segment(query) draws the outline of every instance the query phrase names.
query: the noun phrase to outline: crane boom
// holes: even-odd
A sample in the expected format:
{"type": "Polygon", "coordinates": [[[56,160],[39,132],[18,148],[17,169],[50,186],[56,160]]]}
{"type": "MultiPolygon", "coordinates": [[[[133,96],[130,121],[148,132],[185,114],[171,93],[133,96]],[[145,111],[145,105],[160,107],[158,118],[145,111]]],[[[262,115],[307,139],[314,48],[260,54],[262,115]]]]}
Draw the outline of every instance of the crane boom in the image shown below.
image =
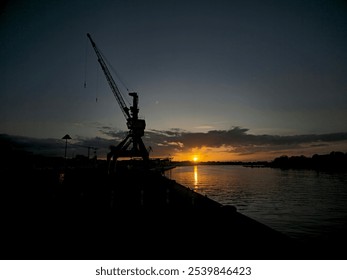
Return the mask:
{"type": "Polygon", "coordinates": [[[127,107],[125,102],[113,78],[111,75],[109,70],[101,54],[101,53],[88,32],[87,35],[98,58],[98,61],[102,69],[114,95],[119,104],[124,115],[127,121],[132,118],[131,117],[129,112],[129,108],[127,107]]]}

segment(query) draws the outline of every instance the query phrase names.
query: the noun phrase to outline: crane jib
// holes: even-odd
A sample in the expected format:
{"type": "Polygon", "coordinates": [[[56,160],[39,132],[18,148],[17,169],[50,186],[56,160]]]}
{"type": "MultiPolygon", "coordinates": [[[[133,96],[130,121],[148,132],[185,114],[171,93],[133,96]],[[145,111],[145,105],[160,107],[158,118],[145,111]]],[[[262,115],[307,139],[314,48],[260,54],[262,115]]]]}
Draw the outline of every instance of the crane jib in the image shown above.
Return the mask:
{"type": "Polygon", "coordinates": [[[110,72],[97,46],[93,40],[92,39],[89,33],[87,35],[97,56],[98,60],[99,63],[105,75],[107,82],[108,82],[111,89],[126,119],[127,119],[131,118],[130,114],[123,97],[121,93],[110,72]]]}

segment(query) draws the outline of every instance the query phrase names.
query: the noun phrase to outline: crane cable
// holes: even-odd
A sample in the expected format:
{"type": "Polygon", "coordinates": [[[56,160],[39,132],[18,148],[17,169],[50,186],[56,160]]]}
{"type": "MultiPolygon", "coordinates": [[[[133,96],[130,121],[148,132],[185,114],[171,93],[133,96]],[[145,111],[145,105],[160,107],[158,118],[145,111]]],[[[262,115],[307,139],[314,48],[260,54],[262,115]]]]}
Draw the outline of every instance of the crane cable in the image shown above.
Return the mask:
{"type": "MultiPolygon", "coordinates": [[[[120,75],[115,69],[112,65],[104,55],[100,49],[98,49],[103,59],[108,66],[115,75],[116,76],[118,80],[126,90],[128,93],[130,92],[127,86],[124,81],[121,77],[120,75]]],[[[131,104],[129,100],[124,96],[123,97],[128,104],[129,105],[131,104]]]]}
{"type": "Polygon", "coordinates": [[[99,86],[99,67],[100,66],[96,65],[96,98],[95,96],[96,103],[98,102],[98,98],[99,86]]]}
{"type": "Polygon", "coordinates": [[[85,62],[84,77],[84,88],[88,87],[87,86],[87,66],[88,62],[87,64],[88,60],[88,41],[86,40],[85,56],[85,62]]]}
{"type": "MultiPolygon", "coordinates": [[[[85,57],[84,77],[84,88],[87,88],[87,79],[88,61],[88,49],[89,43],[87,38],[86,40],[85,57]]],[[[96,103],[98,102],[98,98],[99,84],[99,68],[97,64],[96,75],[96,95],[95,99],[96,103]]]]}
{"type": "MultiPolygon", "coordinates": [[[[129,89],[125,83],[123,79],[120,75],[114,68],[110,62],[109,62],[100,49],[98,49],[98,50],[101,55],[103,59],[107,64],[110,68],[117,78],[118,80],[126,90],[129,94],[129,89]]],[[[88,47],[89,43],[87,38],[86,40],[86,44],[85,59],[84,84],[84,88],[88,87],[87,86],[87,80],[88,56],[88,47]]],[[[97,91],[98,93],[99,75],[99,64],[97,67],[97,91]]],[[[131,104],[129,100],[124,96],[123,97],[128,104],[129,105],[131,104]]],[[[98,100],[98,95],[96,95],[96,103],[98,100]]]]}

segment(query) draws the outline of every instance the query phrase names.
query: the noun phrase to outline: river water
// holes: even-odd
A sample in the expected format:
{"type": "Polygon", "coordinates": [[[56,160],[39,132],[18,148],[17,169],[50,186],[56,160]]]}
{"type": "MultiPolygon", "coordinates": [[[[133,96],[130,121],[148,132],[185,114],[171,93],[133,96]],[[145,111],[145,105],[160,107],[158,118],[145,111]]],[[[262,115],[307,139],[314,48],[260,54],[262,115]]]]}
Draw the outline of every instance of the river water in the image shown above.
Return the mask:
{"type": "Polygon", "coordinates": [[[326,239],[342,233],[347,233],[347,173],[326,173],[309,170],[284,170],[269,168],[254,168],[232,165],[196,165],[194,166],[183,166],[177,167],[167,172],[166,176],[224,205],[235,205],[239,212],[290,236],[302,240],[314,240],[326,239]]]}

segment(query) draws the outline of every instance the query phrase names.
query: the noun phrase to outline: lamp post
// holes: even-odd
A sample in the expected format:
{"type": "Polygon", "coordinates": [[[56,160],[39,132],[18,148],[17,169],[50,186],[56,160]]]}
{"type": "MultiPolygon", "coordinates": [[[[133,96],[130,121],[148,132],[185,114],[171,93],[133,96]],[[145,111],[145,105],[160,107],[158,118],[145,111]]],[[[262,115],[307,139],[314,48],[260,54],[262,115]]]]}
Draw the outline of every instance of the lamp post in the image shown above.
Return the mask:
{"type": "Polygon", "coordinates": [[[65,160],[66,162],[67,154],[67,140],[72,139],[67,133],[64,137],[61,138],[64,139],[65,139],[65,160]]]}

